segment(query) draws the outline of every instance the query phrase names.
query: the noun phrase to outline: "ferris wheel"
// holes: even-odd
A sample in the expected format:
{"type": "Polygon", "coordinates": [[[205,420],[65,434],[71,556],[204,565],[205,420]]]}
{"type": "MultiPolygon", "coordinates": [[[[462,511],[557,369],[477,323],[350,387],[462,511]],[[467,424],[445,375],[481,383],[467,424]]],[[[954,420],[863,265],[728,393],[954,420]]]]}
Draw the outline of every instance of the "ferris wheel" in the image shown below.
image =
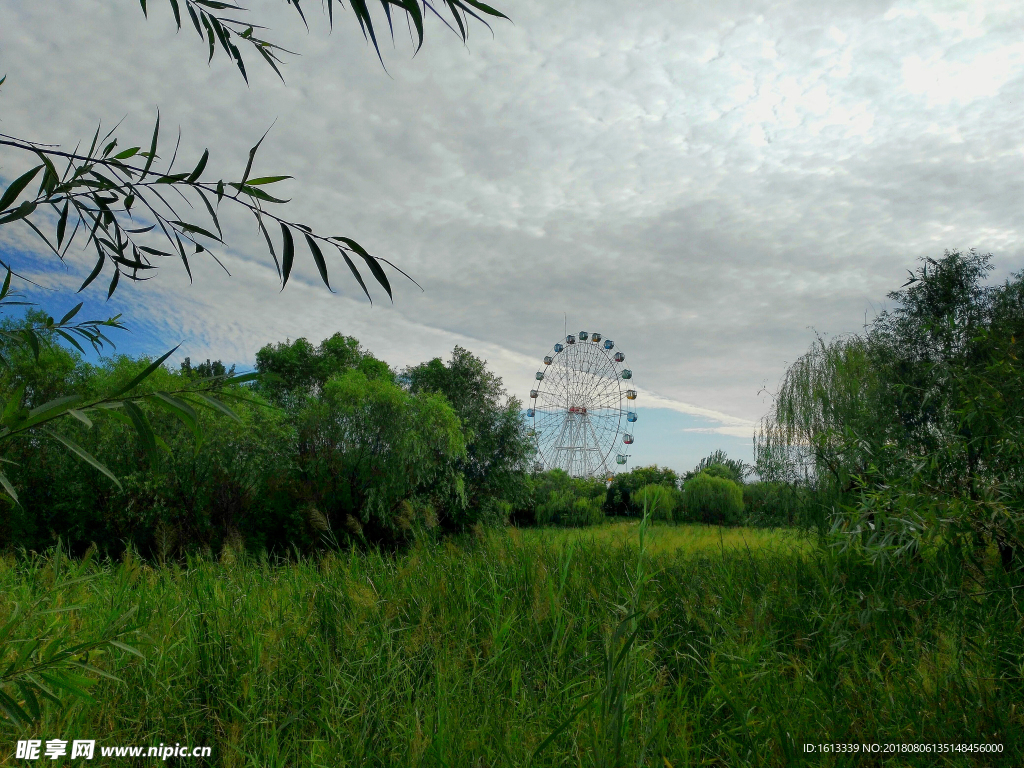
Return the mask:
{"type": "Polygon", "coordinates": [[[543,357],[544,367],[535,374],[535,388],[530,391],[531,404],[527,411],[531,434],[536,446],[536,470],[560,468],[572,476],[613,478],[613,466],[626,464],[629,458],[628,447],[634,443],[633,427],[638,418],[635,410],[636,390],[629,387],[633,371],[623,366],[625,356],[610,339],[603,339],[601,334],[581,331],[576,335],[568,335],[553,347],[553,353],[543,357]]]}

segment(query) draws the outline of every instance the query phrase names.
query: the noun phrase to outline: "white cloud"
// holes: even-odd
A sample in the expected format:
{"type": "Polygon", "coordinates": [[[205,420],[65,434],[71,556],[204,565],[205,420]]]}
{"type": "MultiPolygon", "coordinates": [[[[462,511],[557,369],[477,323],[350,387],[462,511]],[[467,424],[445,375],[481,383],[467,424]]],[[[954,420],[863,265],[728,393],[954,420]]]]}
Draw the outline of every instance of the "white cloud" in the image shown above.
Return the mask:
{"type": "MultiPolygon", "coordinates": [[[[168,7],[156,4],[147,23],[136,6],[91,0],[0,5],[0,72],[10,76],[0,95],[0,131],[69,145],[127,114],[120,135],[146,141],[158,105],[168,137],[181,125],[183,158],[195,158],[209,145],[212,173],[237,174],[249,148],[277,118],[258,159],[259,173],[290,172],[288,215],[327,233],[347,233],[416,276],[425,294],[396,276],[394,307],[378,289],[371,309],[340,264],[332,263],[333,296],[323,288],[309,259],[300,254],[291,284],[280,294],[271,261],[246,220],[227,217],[229,280],[211,264],[197,264],[193,287],[174,264],[149,285],[125,288],[135,315],[196,352],[249,364],[260,345],[303,334],[316,341],[338,331],[354,336],[396,367],[449,353],[456,342],[489,359],[514,394],[525,397],[536,361],[562,332],[562,320],[615,335],[652,403],[713,420],[717,430],[748,431],[766,408],[760,395],[813,340],[812,327],[831,332],[856,331],[870,307],[900,283],[916,258],[957,246],[993,250],[1005,268],[1024,266],[1018,201],[1024,166],[1018,134],[1024,115],[1019,41],[1024,9],[1018,3],[978,2],[946,12],[922,2],[687,4],[657,0],[629,7],[607,0],[579,4],[518,0],[507,8],[515,23],[474,29],[468,51],[436,23],[416,59],[405,45],[385,49],[386,74],[350,19],[341,15],[332,34],[314,9],[308,34],[285,3],[251,2],[280,43],[303,54],[286,65],[286,86],[253,60],[248,89],[222,55],[207,66],[202,43],[187,29],[175,36],[168,7]]],[[[0,177],[9,178],[19,167],[13,155],[0,151],[0,177]]],[[[75,257],[72,272],[88,272],[88,257],[75,257]]],[[[5,228],[0,248],[15,245],[5,228]]]]}

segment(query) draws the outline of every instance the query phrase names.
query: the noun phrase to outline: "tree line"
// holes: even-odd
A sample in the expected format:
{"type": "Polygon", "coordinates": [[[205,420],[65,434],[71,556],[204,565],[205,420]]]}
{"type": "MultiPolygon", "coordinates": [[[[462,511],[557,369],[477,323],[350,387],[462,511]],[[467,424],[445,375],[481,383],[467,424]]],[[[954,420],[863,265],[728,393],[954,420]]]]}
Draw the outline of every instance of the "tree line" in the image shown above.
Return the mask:
{"type": "MultiPolygon", "coordinates": [[[[520,495],[532,448],[520,415],[520,406],[479,358],[457,346],[448,362],[436,359],[396,372],[352,338],[337,334],[315,346],[303,338],[265,346],[257,355],[258,381],[221,387],[216,407],[193,411],[195,424],[165,412],[145,398],[137,406],[152,427],[150,446],[128,418],[107,418],[87,424],[68,417],[53,427],[111,471],[117,484],[56,442],[30,439],[8,444],[3,457],[12,484],[19,489],[19,500],[0,524],[0,545],[42,550],[58,541],[79,552],[94,544],[114,555],[129,545],[145,555],[165,558],[187,551],[218,550],[226,544],[283,553],[348,542],[393,546],[412,536],[415,530],[450,532],[505,518],[520,495]]],[[[45,344],[37,359],[26,346],[12,341],[2,348],[11,365],[0,373],[0,387],[7,392],[21,391],[26,409],[57,399],[118,389],[152,364],[147,358],[110,357],[93,366],[74,350],[54,343],[45,344]]],[[[136,386],[148,394],[203,388],[205,382],[230,373],[219,360],[193,365],[188,357],[176,371],[161,365],[136,386]]],[[[32,311],[22,323],[39,325],[32,311]]]]}

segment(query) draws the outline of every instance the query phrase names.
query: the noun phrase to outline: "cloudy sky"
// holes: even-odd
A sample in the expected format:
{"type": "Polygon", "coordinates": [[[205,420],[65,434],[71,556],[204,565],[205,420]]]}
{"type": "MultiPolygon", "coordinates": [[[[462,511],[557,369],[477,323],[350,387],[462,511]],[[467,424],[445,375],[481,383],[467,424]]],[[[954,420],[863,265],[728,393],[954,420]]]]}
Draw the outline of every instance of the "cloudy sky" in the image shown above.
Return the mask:
{"type": "MultiPolygon", "coordinates": [[[[292,200],[285,214],[326,234],[347,234],[416,277],[423,291],[393,274],[394,304],[378,289],[372,308],[338,262],[331,265],[335,294],[327,292],[306,256],[281,294],[272,262],[247,218],[227,219],[226,275],[212,263],[196,265],[194,284],[172,263],[150,284],[122,287],[105,307],[105,285],[88,290],[93,315],[123,311],[134,333],[119,340],[120,350],[155,355],[182,341],[182,355],[251,364],[262,344],[303,335],[315,342],[341,330],[398,368],[449,352],[458,343],[487,359],[513,393],[524,399],[540,359],[567,328],[601,331],[626,352],[643,397],[634,460],[686,469],[715,447],[749,459],[752,427],[769,407],[766,394],[818,333],[856,332],[920,257],[968,247],[993,253],[1000,277],[1024,267],[1018,224],[1024,187],[1024,7],[1018,2],[746,2],[494,0],[513,21],[473,27],[467,47],[434,19],[418,56],[405,38],[383,47],[386,72],[346,11],[331,32],[316,2],[307,9],[309,32],[282,0],[249,0],[249,17],[271,28],[270,39],[302,55],[288,59],[285,84],[252,59],[249,87],[222,54],[207,65],[204,46],[190,29],[176,34],[168,3],[151,0],[148,23],[134,0],[9,0],[0,5],[0,133],[70,146],[125,118],[117,133],[123,146],[147,143],[158,107],[165,136],[181,130],[181,155],[189,165],[209,146],[211,175],[239,176],[249,148],[272,125],[254,171],[296,177],[277,188],[292,200]]],[[[57,314],[77,302],[73,293],[92,262],[79,254],[64,269],[36,249],[25,232],[0,230],[0,253],[53,290],[32,294],[57,314]]],[[[29,161],[0,148],[0,181],[8,183],[29,161]]]]}

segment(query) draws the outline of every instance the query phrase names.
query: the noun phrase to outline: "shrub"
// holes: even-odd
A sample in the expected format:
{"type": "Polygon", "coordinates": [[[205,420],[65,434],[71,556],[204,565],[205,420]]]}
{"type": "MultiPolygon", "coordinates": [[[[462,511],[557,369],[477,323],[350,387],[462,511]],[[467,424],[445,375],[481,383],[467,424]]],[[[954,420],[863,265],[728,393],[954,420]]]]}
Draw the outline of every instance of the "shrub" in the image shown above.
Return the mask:
{"type": "Polygon", "coordinates": [[[761,481],[744,485],[742,489],[744,506],[748,524],[767,526],[791,526],[797,523],[800,516],[801,504],[804,500],[799,489],[787,483],[761,481]]]}
{"type": "Polygon", "coordinates": [[[696,475],[685,483],[682,496],[685,520],[720,525],[736,525],[740,523],[743,510],[743,493],[741,487],[733,481],[701,472],[696,475]]]}
{"type": "Polygon", "coordinates": [[[702,459],[694,469],[684,474],[682,479],[684,483],[702,472],[715,476],[731,480],[742,485],[746,476],[750,475],[751,468],[740,460],[729,459],[725,451],[719,449],[702,459]]]}
{"type": "Polygon", "coordinates": [[[563,471],[557,469],[535,475],[533,479],[533,521],[540,525],[549,524],[571,526],[581,526],[598,524],[604,521],[605,517],[603,509],[605,486],[601,480],[573,478],[563,471]]]}
{"type": "Polygon", "coordinates": [[[676,488],[679,480],[677,473],[670,468],[653,465],[634,468],[633,470],[616,475],[606,492],[605,510],[609,514],[618,515],[641,516],[643,512],[643,505],[634,495],[641,489],[650,484],[662,485],[672,489],[676,488]]]}
{"type": "Polygon", "coordinates": [[[646,509],[650,514],[652,519],[659,520],[673,520],[675,515],[677,505],[676,490],[666,485],[652,483],[644,486],[633,495],[633,501],[641,510],[646,509]]]}

